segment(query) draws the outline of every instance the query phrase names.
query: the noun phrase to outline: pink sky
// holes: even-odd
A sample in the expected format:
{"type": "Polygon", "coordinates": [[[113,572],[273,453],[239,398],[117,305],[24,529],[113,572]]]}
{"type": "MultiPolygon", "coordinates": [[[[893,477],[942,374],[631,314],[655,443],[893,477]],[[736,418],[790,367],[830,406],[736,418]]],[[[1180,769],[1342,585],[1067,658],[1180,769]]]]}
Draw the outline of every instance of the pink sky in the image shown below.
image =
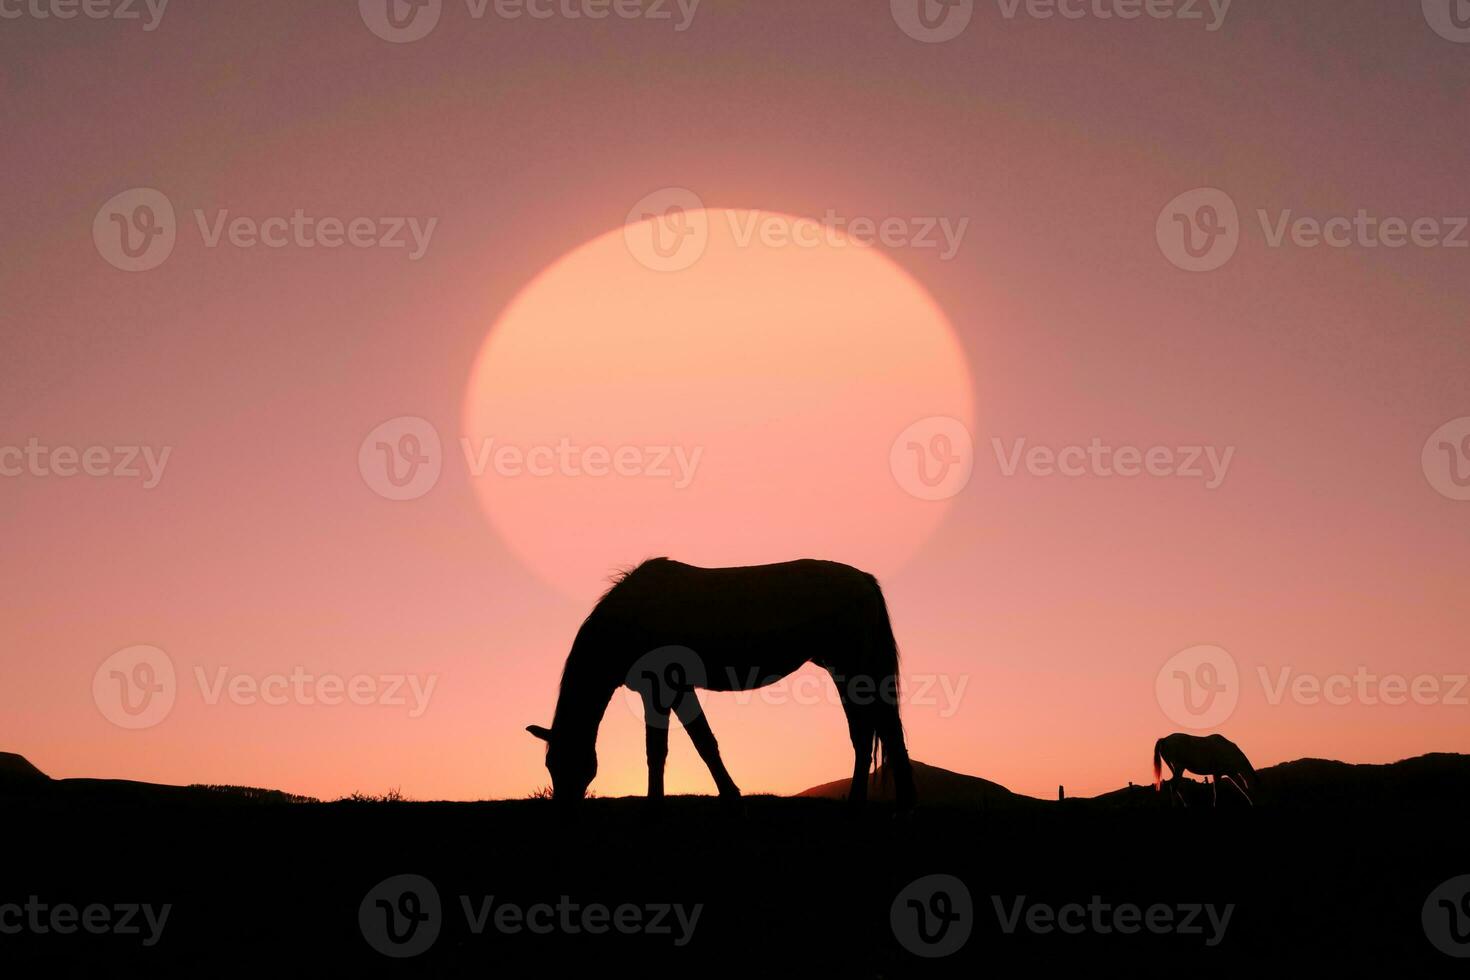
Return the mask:
{"type": "MultiPolygon", "coordinates": [[[[1179,728],[1155,699],[1155,675],[1174,653],[1206,643],[1227,649],[1242,673],[1238,707],[1220,727],[1260,766],[1308,755],[1367,762],[1470,748],[1470,705],[1270,702],[1258,674],[1465,674],[1470,504],[1435,491],[1420,460],[1427,438],[1445,422],[1470,415],[1465,249],[1270,246],[1257,216],[1447,218],[1468,213],[1470,47],[1436,35],[1413,3],[1234,4],[1219,31],[1184,21],[1011,20],[984,2],[959,38],[931,45],[904,36],[884,3],[705,3],[686,31],[648,20],[474,20],[457,1],[422,41],[392,45],[372,35],[353,6],[268,2],[169,8],[155,31],[125,22],[18,19],[0,29],[0,123],[9,153],[0,239],[0,445],[170,447],[162,479],[2,477],[0,744],[55,775],[264,785],[326,797],[398,786],[413,798],[517,797],[546,782],[541,747],[522,726],[549,722],[562,661],[598,584],[549,581],[490,520],[456,450],[476,359],[498,317],[553,262],[622,225],[639,199],[662,187],[691,188],[708,208],[969,223],[958,251],[877,246],[949,322],[957,364],[918,360],[970,389],[898,396],[881,370],[853,384],[847,344],[813,306],[779,337],[832,369],[833,397],[914,412],[873,437],[881,449],[917,417],[969,411],[974,478],[945,505],[814,474],[777,520],[753,506],[738,537],[742,561],[804,557],[800,515],[831,519],[830,498],[888,501],[820,557],[877,554],[908,676],[965,685],[957,702],[906,709],[913,757],[1039,795],[1086,794],[1145,780],[1152,739],[1179,728]],[[194,213],[438,219],[427,249],[206,247],[194,213]],[[1234,449],[1224,480],[1004,475],[991,442],[1234,449]],[[194,676],[279,674],[436,678],[428,706],[208,703],[194,676]],[[377,424],[400,415],[428,419],[448,448],[438,484],[413,501],[384,500],[359,473],[358,448],[377,424]],[[131,187],[158,188],[178,211],[178,244],[157,269],[127,274],[104,261],[91,233],[99,207],[131,187]],[[153,727],[129,731],[110,722],[93,698],[94,673],[112,653],[141,643],[166,650],[181,679],[173,709],[153,727]],[[1239,250],[1215,272],[1181,272],[1161,252],[1154,221],[1177,194],[1219,187],[1240,209],[1239,250]],[[893,521],[927,505],[904,548],[884,549],[893,521]]],[[[728,767],[745,791],[790,792],[846,775],[851,757],[837,706],[707,699],[728,767]]],[[[615,701],[602,732],[599,794],[642,793],[642,724],[615,701]]],[[[577,562],[610,570],[653,554],[668,530],[645,512],[650,545],[608,544],[602,512],[568,513],[577,562]]],[[[651,401],[633,432],[721,444],[713,416],[651,401]]],[[[608,366],[605,394],[620,411],[671,380],[632,361],[608,366]]],[[[780,404],[801,378],[755,357],[741,367],[754,406],[780,404]]],[[[524,383],[554,417],[586,390],[552,359],[524,383]]],[[[771,417],[745,446],[774,474],[803,435],[771,417]]],[[[673,738],[669,791],[709,792],[712,783],[683,736],[673,738]]],[[[712,469],[708,490],[725,500],[743,493],[741,471],[712,469]]],[[[728,341],[737,323],[692,315],[691,336],[728,341]]],[[[725,525],[687,546],[716,553],[735,538],[725,525]]],[[[844,290],[831,309],[864,304],[844,290]]]]}

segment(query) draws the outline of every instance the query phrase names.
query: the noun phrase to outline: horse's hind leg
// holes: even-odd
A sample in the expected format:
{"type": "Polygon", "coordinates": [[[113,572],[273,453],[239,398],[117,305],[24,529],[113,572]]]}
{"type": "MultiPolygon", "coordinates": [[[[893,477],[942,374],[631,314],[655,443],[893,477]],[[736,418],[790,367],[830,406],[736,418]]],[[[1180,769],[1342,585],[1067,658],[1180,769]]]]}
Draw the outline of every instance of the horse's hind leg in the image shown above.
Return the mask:
{"type": "Polygon", "coordinates": [[[848,797],[849,804],[857,805],[866,802],[869,777],[874,749],[875,732],[870,711],[862,705],[857,704],[844,688],[842,679],[834,677],[837,684],[841,701],[846,717],[855,758],[852,779],[848,797]]]}
{"type": "Polygon", "coordinates": [[[719,754],[718,744],[694,693],[690,692],[680,700],[674,709],[702,759],[710,770],[721,798],[728,800],[738,800],[742,795],[728,773],[719,754]]]}
{"type": "Polygon", "coordinates": [[[645,700],[646,747],[648,770],[648,800],[655,803],[662,800],[664,795],[664,775],[668,749],[670,715],[667,710],[659,711],[652,698],[645,700]]]}
{"type": "Polygon", "coordinates": [[[1171,791],[1171,800],[1177,799],[1183,807],[1188,808],[1188,800],[1186,795],[1182,788],[1183,770],[1175,772],[1169,782],[1171,791]]]}

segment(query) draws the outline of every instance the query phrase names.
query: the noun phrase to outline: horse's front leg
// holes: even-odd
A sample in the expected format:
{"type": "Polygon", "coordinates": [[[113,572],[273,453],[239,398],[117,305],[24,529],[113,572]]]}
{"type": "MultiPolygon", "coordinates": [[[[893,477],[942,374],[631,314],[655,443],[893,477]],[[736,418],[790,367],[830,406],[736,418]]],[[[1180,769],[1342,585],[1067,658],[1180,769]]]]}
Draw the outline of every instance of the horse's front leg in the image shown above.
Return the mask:
{"type": "Polygon", "coordinates": [[[1226,777],[1230,782],[1241,794],[1252,807],[1254,804],[1253,800],[1245,787],[1245,778],[1242,774],[1238,773],[1233,776],[1226,777]]]}
{"type": "Polygon", "coordinates": [[[680,698],[674,709],[700,756],[710,770],[721,798],[727,801],[738,801],[742,795],[728,773],[720,756],[717,742],[695,694],[691,691],[680,698]]]}
{"type": "Polygon", "coordinates": [[[669,710],[659,710],[651,701],[645,707],[646,747],[648,771],[648,787],[647,798],[652,804],[662,801],[664,794],[664,777],[668,748],[670,717],[669,710]]]}

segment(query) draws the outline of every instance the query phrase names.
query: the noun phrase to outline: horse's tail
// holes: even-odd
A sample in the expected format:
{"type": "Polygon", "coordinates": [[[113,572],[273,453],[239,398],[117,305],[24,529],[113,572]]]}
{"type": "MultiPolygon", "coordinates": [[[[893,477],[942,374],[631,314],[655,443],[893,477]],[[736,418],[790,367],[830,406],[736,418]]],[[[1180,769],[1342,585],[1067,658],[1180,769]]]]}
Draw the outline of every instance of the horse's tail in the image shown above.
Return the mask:
{"type": "Polygon", "coordinates": [[[870,670],[877,687],[873,713],[873,761],[885,784],[896,780],[895,799],[901,807],[913,806],[916,797],[900,712],[899,651],[884,597],[876,579],[871,579],[874,595],[870,670]]]}
{"type": "Polygon", "coordinates": [[[1152,761],[1154,780],[1154,787],[1157,793],[1161,788],[1161,753],[1160,748],[1164,740],[1160,739],[1155,742],[1152,761]]]}

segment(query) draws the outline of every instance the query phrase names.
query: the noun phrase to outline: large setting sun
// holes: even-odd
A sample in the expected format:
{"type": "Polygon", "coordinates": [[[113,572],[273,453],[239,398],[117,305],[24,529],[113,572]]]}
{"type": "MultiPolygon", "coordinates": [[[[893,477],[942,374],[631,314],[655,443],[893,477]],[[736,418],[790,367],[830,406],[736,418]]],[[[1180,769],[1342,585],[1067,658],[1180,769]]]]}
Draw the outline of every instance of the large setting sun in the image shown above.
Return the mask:
{"type": "Polygon", "coordinates": [[[816,555],[852,562],[882,575],[897,568],[941,521],[948,502],[918,499],[896,481],[890,467],[891,444],[909,425],[931,416],[970,420],[973,403],[964,353],[945,315],[921,285],[882,252],[810,220],[756,211],[712,210],[664,215],[605,234],[568,253],[529,284],[494,323],[474,369],[464,406],[464,445],[476,491],[493,526],[535,574],[578,597],[593,596],[619,564],[667,553],[701,565],[732,565],[816,555]],[[653,235],[690,250],[660,269],[653,235]]]}

